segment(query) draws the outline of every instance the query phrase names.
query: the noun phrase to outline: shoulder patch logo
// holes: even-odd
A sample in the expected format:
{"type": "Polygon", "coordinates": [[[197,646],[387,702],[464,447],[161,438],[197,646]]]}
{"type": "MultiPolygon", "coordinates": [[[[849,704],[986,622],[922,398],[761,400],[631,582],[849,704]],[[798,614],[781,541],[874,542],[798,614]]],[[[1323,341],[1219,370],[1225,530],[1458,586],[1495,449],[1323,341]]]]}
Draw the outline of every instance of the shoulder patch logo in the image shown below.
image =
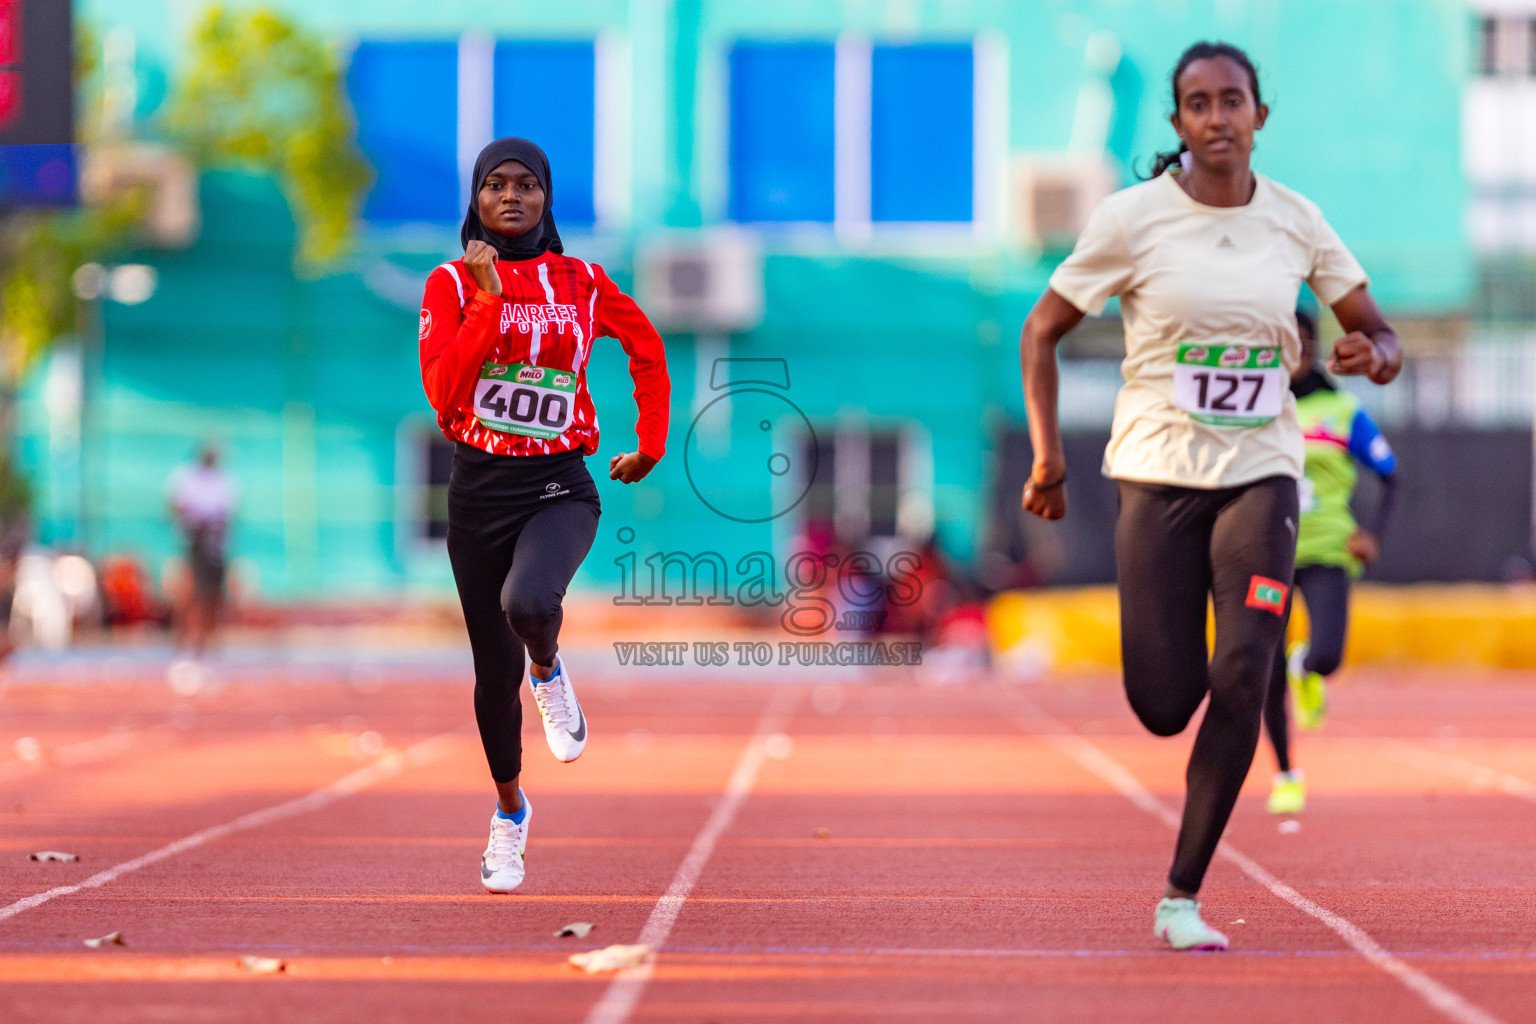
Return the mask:
{"type": "Polygon", "coordinates": [[[1224,234],[1221,238],[1216,247],[1219,248],[1236,248],[1229,236],[1224,234]]]}
{"type": "Polygon", "coordinates": [[[419,319],[419,339],[425,339],[431,330],[432,322],[431,312],[424,307],[420,312],[419,319]]]}

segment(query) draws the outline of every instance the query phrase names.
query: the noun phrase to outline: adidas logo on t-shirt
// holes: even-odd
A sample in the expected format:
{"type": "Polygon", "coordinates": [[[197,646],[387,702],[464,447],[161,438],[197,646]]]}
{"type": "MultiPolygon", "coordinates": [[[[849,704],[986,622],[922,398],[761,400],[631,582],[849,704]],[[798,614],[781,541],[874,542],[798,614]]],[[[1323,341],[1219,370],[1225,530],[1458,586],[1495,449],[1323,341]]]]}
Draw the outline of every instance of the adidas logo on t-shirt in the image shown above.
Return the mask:
{"type": "Polygon", "coordinates": [[[1217,248],[1234,248],[1235,246],[1230,237],[1224,234],[1221,238],[1217,245],[1217,248]]]}

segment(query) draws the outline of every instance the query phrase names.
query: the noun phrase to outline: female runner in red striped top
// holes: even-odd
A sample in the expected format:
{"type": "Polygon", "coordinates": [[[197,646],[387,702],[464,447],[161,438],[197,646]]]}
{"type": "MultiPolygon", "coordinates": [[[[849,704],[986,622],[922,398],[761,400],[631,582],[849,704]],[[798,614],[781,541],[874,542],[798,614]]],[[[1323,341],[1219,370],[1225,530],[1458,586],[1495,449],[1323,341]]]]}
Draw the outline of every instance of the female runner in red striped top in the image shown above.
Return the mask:
{"type": "Polygon", "coordinates": [[[480,873],[484,888],[507,893],[520,884],[531,810],[520,786],[522,713],[519,692],[527,647],[532,687],[550,747],[560,761],[573,761],[584,749],[588,727],[556,648],[563,595],[593,541],[600,512],[597,490],[583,459],[598,450],[599,423],[587,386],[586,367],[596,337],[617,337],[628,356],[638,410],[638,451],[612,456],[609,477],[629,484],[644,478],[664,453],[669,411],[669,383],[662,340],[641,310],[597,266],[566,256],[552,216],[553,197],[548,160],[536,144],[510,137],[489,144],[475,163],[471,200],[461,233],[466,256],[435,269],[427,279],[420,320],[420,351],[424,386],[444,434],[456,443],[449,488],[447,545],[475,660],[475,715],[499,799],[480,873]]]}

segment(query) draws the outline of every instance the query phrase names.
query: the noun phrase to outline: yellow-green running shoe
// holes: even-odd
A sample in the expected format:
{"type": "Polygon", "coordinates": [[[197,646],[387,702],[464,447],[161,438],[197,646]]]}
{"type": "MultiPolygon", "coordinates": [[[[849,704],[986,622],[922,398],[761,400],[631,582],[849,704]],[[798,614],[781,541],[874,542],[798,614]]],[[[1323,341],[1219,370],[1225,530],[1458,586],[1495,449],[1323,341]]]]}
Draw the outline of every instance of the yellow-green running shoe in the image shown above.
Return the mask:
{"type": "Polygon", "coordinates": [[[1267,808],[1269,813],[1279,815],[1298,815],[1304,810],[1306,799],[1306,785],[1303,773],[1299,768],[1285,772],[1279,772],[1274,775],[1271,792],[1268,799],[1267,808]]]}
{"type": "Polygon", "coordinates": [[[1298,729],[1309,732],[1317,730],[1324,723],[1327,713],[1327,696],[1324,677],[1315,672],[1306,671],[1304,662],[1310,646],[1304,641],[1297,641],[1289,650],[1287,660],[1287,676],[1294,703],[1295,718],[1298,729]]]}

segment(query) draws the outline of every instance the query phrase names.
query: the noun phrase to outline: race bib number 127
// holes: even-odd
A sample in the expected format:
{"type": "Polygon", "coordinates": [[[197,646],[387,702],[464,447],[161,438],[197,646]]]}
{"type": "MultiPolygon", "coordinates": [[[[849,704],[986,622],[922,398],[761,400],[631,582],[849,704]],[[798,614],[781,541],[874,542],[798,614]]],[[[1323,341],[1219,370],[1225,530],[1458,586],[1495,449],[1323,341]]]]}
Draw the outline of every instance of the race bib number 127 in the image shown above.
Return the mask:
{"type": "Polygon", "coordinates": [[[1224,427],[1258,427],[1270,422],[1280,414],[1289,376],[1281,364],[1281,350],[1277,347],[1185,343],[1179,345],[1173,380],[1175,404],[1198,422],[1224,427]]]}
{"type": "Polygon", "coordinates": [[[486,363],[482,368],[475,390],[474,410],[479,423],[491,430],[548,440],[561,436],[570,426],[574,417],[577,383],[575,373],[537,366],[486,363]]]}

